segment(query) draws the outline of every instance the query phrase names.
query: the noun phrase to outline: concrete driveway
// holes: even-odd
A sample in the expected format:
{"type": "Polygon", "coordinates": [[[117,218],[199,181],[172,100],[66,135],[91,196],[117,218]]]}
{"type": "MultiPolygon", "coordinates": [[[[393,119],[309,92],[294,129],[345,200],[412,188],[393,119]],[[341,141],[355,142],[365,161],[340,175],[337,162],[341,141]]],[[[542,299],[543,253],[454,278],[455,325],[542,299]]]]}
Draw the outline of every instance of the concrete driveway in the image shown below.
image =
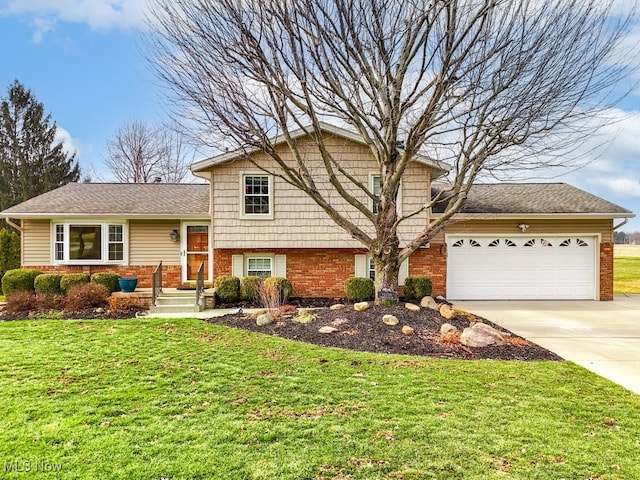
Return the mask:
{"type": "Polygon", "coordinates": [[[552,351],[565,359],[573,362],[640,395],[640,295],[616,295],[613,302],[581,301],[471,301],[455,302],[456,307],[480,315],[545,348],[552,351]]]}

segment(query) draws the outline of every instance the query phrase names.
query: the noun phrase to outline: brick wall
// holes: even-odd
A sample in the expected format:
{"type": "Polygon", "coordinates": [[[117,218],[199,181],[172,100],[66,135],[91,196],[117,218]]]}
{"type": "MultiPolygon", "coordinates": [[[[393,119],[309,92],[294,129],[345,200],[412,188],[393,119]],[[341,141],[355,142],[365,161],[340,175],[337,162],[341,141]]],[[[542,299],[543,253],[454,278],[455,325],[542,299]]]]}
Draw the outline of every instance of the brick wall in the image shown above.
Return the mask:
{"type": "MultiPolygon", "coordinates": [[[[27,268],[39,270],[45,273],[83,273],[92,274],[100,272],[113,272],[123,277],[138,277],[138,282],[137,286],[141,288],[151,288],[151,277],[156,265],[134,266],[119,266],[97,265],[88,266],[84,265],[58,265],[54,266],[48,265],[42,266],[30,266],[27,268]]],[[[177,287],[181,285],[181,267],[178,265],[163,265],[163,286],[169,288],[177,287]]]]}
{"type": "Polygon", "coordinates": [[[429,248],[423,248],[418,250],[410,257],[409,264],[409,276],[427,276],[431,278],[433,286],[432,296],[436,296],[441,295],[446,297],[446,244],[431,244],[429,248]]]}
{"type": "Polygon", "coordinates": [[[613,300],[613,243],[600,243],[600,301],[609,301],[613,300]]]}
{"type": "MultiPolygon", "coordinates": [[[[231,249],[216,249],[214,253],[214,276],[232,273],[232,255],[263,252],[278,255],[286,255],[287,271],[287,277],[293,284],[295,296],[312,297],[327,297],[340,298],[344,297],[344,281],[354,276],[355,264],[354,255],[367,253],[361,249],[271,249],[267,250],[253,249],[249,250],[231,249]]],[[[446,252],[438,248],[421,249],[412,256],[409,262],[410,275],[426,275],[431,277],[434,284],[434,295],[444,294],[446,282],[446,252]]]]}

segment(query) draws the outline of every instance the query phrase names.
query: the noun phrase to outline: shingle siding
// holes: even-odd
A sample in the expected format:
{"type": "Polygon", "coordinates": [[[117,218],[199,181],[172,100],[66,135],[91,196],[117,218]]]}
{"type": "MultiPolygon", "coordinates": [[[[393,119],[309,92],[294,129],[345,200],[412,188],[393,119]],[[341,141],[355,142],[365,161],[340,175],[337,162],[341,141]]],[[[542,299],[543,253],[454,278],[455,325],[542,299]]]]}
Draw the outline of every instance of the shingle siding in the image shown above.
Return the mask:
{"type": "MultiPolygon", "coordinates": [[[[230,164],[215,166],[212,173],[214,248],[357,248],[363,246],[333,222],[321,208],[303,192],[276,177],[273,182],[274,194],[274,220],[250,219],[241,219],[241,191],[240,184],[243,173],[260,173],[259,169],[248,160],[237,160],[230,164]]],[[[327,146],[336,152],[334,156],[347,171],[369,188],[371,175],[377,173],[378,167],[371,157],[370,151],[364,146],[339,137],[327,138],[327,146]]],[[[314,175],[318,190],[344,215],[369,234],[374,235],[373,226],[363,215],[341,197],[330,183],[318,154],[310,148],[307,158],[307,167],[314,175]]],[[[421,165],[411,164],[402,182],[402,213],[412,211],[427,200],[429,180],[429,169],[421,165]]],[[[408,240],[415,236],[425,224],[427,213],[413,217],[404,223],[400,230],[401,239],[408,240]]],[[[366,195],[345,178],[338,175],[341,184],[366,205],[370,206],[370,201],[366,195]]],[[[265,155],[256,154],[254,159],[266,168],[275,169],[275,162],[265,155]]],[[[285,158],[290,158],[290,153],[282,145],[277,152],[285,158]]],[[[303,138],[300,142],[299,148],[308,148],[303,138]]]]}

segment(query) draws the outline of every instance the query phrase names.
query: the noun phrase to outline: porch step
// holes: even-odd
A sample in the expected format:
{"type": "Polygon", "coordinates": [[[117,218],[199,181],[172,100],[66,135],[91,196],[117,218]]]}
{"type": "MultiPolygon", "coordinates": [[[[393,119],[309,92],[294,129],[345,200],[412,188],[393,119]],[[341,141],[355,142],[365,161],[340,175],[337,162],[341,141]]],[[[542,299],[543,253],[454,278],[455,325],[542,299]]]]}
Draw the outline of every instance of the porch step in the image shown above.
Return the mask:
{"type": "Polygon", "coordinates": [[[151,315],[159,313],[170,313],[193,312],[198,312],[202,310],[202,305],[196,305],[196,298],[195,291],[173,291],[169,292],[161,292],[156,301],[156,305],[151,306],[149,311],[151,315]]]}

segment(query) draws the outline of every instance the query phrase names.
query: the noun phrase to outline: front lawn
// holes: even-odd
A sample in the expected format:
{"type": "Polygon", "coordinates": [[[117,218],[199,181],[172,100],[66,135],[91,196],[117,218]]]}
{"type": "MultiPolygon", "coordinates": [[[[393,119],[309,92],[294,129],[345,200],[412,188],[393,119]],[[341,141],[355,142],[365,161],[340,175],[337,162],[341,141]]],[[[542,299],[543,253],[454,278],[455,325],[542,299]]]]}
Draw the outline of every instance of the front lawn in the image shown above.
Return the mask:
{"type": "Polygon", "coordinates": [[[147,320],[115,321],[22,321],[0,323],[0,454],[2,478],[37,478],[148,479],[401,479],[584,478],[617,479],[640,478],[640,397],[568,362],[462,361],[352,352],[318,347],[191,320],[147,320]]]}
{"type": "Polygon", "coordinates": [[[614,293],[640,293],[640,257],[616,257],[614,260],[614,293]]]}

